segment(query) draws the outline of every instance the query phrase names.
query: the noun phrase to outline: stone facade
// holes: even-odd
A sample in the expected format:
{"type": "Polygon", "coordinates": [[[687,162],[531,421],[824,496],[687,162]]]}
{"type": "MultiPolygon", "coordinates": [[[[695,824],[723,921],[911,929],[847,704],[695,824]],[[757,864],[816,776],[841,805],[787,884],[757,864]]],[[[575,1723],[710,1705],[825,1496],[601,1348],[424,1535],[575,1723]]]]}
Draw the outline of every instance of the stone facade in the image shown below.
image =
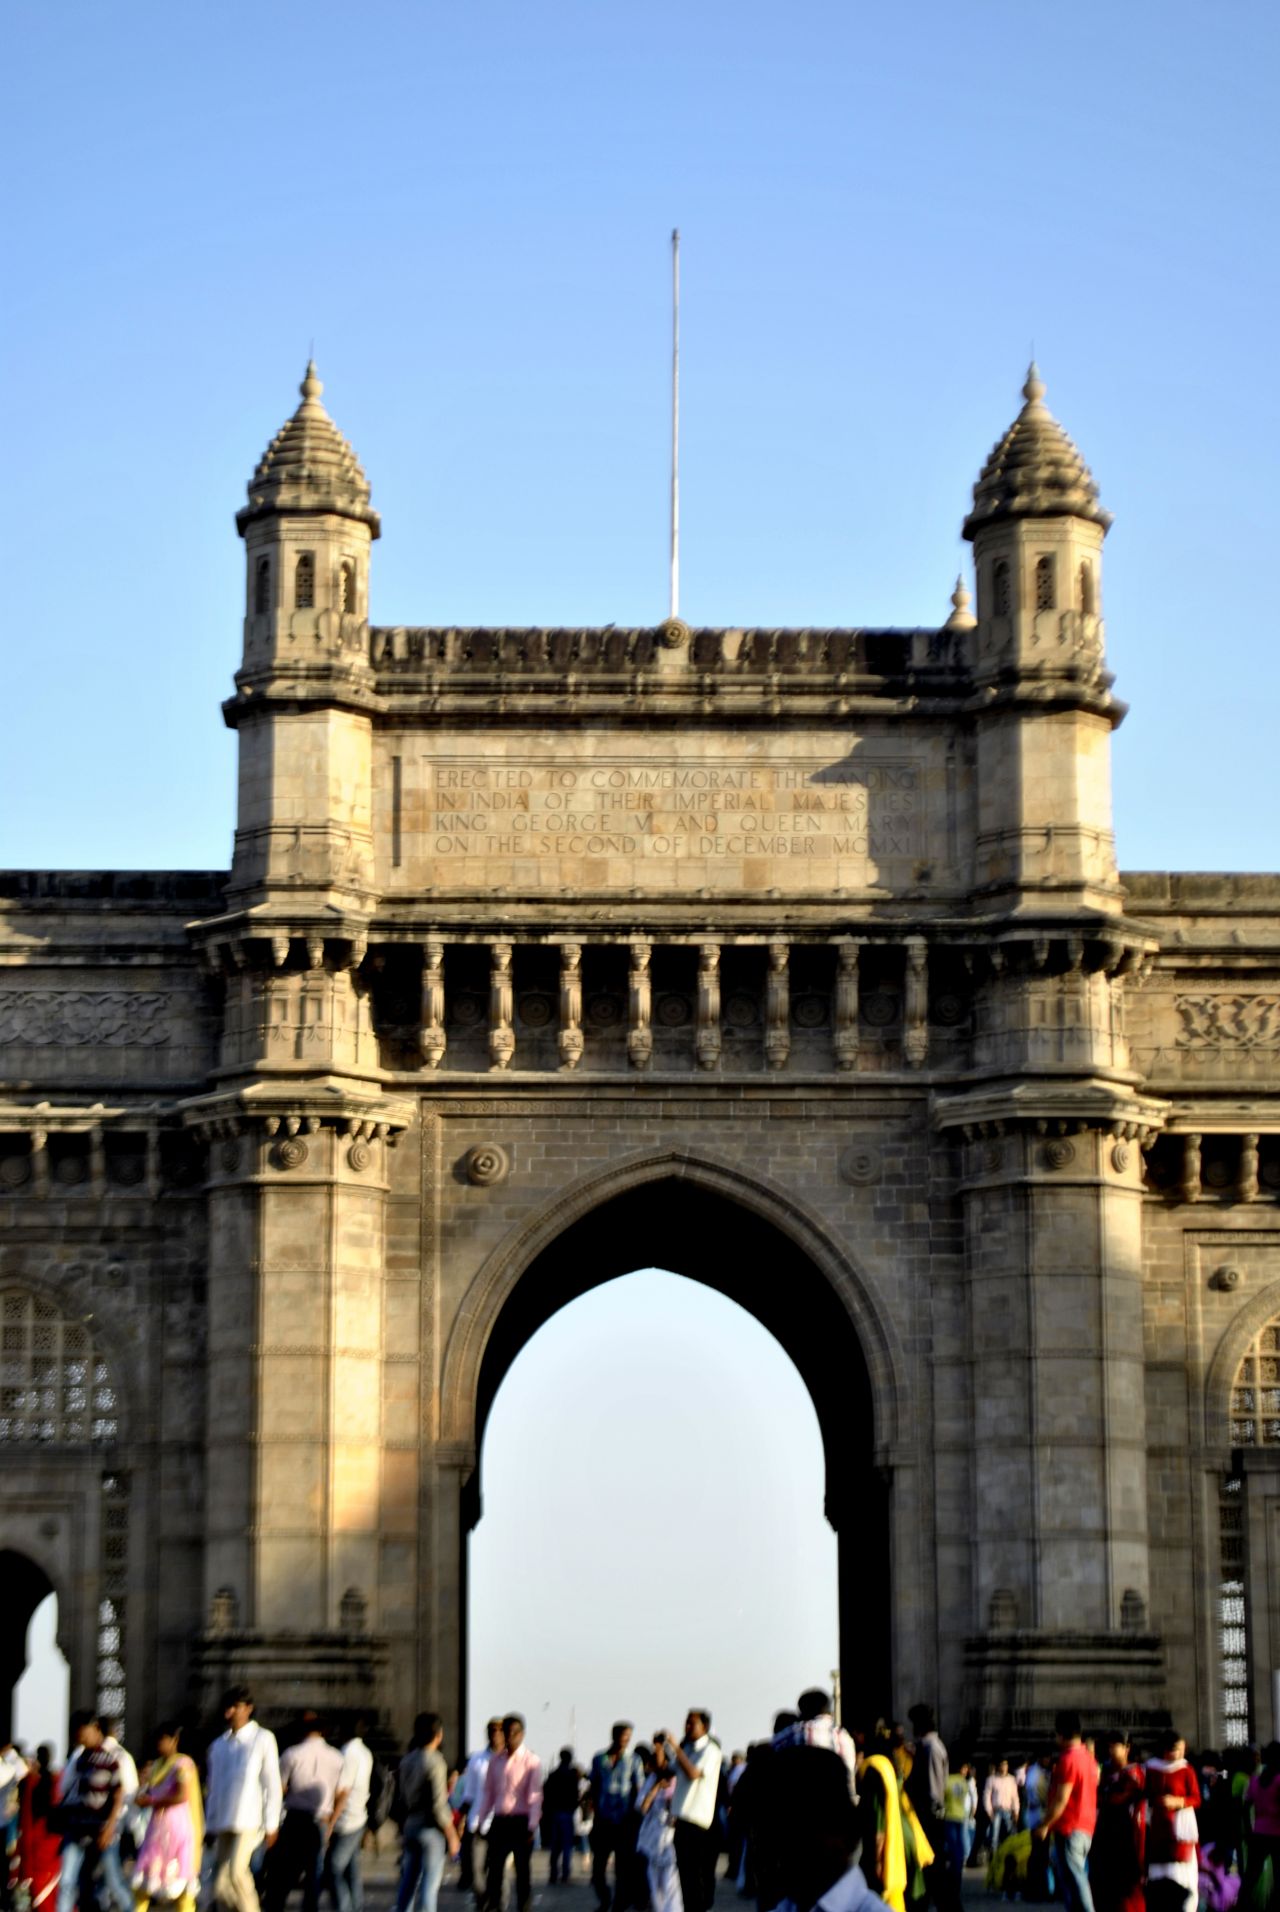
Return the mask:
{"type": "Polygon", "coordinates": [[[1066,1697],[1147,1723],[1172,1713],[1203,1743],[1270,1731],[1280,1618],[1280,878],[1117,874],[1111,827],[1109,737],[1123,714],[1104,663],[1100,559],[1109,516],[1037,380],[979,480],[970,517],[977,604],[960,585],[944,625],[914,630],[371,629],[368,566],[380,526],[363,472],[325,411],[310,367],[301,405],[263,456],[238,521],[248,553],[242,663],[225,713],[241,749],[236,845],[229,873],[0,877],[0,1309],[3,1331],[1,1538],[30,1600],[54,1585],[76,1695],[126,1696],[131,1731],[247,1673],[265,1706],[374,1704],[397,1733],[420,1703],[439,1704],[455,1737],[465,1700],[466,1534],[481,1510],[478,1458],[488,1408],[513,1356],[550,1313],[604,1278],[653,1261],[737,1297],[778,1337],[809,1385],[825,1438],[827,1510],[838,1533],[845,1692],[897,1715],[920,1692],[984,1736],[1039,1733],[1066,1697]]]}

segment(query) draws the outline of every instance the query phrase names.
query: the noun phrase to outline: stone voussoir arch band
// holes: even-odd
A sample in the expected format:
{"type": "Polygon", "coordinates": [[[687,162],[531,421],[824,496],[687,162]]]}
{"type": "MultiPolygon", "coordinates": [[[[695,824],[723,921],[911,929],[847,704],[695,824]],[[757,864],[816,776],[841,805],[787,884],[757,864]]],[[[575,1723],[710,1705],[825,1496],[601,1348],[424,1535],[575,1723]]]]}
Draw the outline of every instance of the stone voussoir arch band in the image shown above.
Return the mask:
{"type": "Polygon", "coordinates": [[[1274,1319],[1280,1318],[1280,1281],[1273,1281],[1259,1291],[1235,1316],[1224,1331],[1207,1369],[1204,1404],[1206,1448],[1230,1451],[1231,1392],[1239,1366],[1254,1337],[1274,1319]]]}
{"type": "Polygon", "coordinates": [[[844,1247],[796,1199],[755,1172],[748,1176],[732,1164],[686,1150],[662,1150],[628,1157],[587,1175],[541,1205],[494,1249],[469,1287],[449,1336],[442,1366],[440,1441],[465,1448],[475,1443],[475,1407],[484,1352],[502,1309],[531,1264],[571,1225],[613,1197],[648,1183],[679,1177],[712,1194],[724,1196],[777,1227],[812,1261],[845,1305],[866,1362],[872,1395],[878,1461],[888,1460],[898,1445],[897,1402],[903,1398],[905,1364],[894,1328],[844,1247]]]}

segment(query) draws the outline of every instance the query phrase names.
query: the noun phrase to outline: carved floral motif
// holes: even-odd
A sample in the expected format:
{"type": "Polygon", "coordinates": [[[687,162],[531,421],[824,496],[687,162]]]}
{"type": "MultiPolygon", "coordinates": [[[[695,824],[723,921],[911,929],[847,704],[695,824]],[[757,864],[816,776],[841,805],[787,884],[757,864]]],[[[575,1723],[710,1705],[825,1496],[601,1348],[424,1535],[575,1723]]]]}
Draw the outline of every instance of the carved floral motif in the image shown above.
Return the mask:
{"type": "Polygon", "coordinates": [[[1280,996],[1207,994],[1198,996],[1183,995],[1175,998],[1175,1008],[1183,1024],[1177,1036],[1177,1046],[1187,1048],[1280,1048],[1280,996]]]}
{"type": "Polygon", "coordinates": [[[474,1145],[464,1157],[462,1165],[465,1176],[473,1185],[483,1187],[495,1186],[505,1181],[509,1173],[510,1163],[506,1150],[496,1143],[474,1145]]]}
{"type": "Polygon", "coordinates": [[[94,992],[35,989],[0,993],[0,1047],[159,1047],[171,1041],[171,1030],[168,1023],[169,998],[165,993],[120,991],[94,992]]]}

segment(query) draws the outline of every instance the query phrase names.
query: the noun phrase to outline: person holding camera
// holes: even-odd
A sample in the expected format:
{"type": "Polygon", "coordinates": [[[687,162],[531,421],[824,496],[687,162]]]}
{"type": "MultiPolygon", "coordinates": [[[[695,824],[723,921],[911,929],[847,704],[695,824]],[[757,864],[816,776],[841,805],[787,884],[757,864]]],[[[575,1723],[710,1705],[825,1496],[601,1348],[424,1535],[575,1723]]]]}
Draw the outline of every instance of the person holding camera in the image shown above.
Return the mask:
{"type": "Polygon", "coordinates": [[[691,1709],[687,1715],[683,1740],[677,1744],[666,1731],[655,1734],[655,1750],[665,1763],[669,1756],[677,1774],[672,1806],[676,1860],[685,1912],[709,1912],[714,1899],[719,1846],[717,1811],[722,1749],[710,1733],[711,1716],[706,1709],[691,1709]]]}

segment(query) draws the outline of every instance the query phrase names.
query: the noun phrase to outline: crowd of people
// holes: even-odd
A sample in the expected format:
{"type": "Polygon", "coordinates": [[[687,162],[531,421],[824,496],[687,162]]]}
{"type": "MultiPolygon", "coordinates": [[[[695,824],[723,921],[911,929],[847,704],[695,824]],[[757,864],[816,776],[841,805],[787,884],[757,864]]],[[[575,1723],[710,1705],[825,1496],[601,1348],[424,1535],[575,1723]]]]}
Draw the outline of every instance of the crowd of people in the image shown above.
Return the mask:
{"type": "Polygon", "coordinates": [[[623,1720],[584,1770],[568,1746],[545,1773],[518,1713],[488,1721],[485,1744],[454,1768],[445,1760],[441,1716],[422,1712],[400,1759],[377,1758],[358,1719],[335,1745],[315,1713],[303,1713],[285,1750],[256,1718],[252,1693],[240,1686],[225,1695],[223,1726],[197,1760],[183,1750],[180,1724],[161,1724],[140,1772],[107,1719],[73,1714],[70,1757],[59,1773],[46,1746],[29,1759],[13,1744],[0,1748],[1,1912],[197,1912],[281,1912],[299,1890],[303,1912],[316,1912],[326,1890],[336,1912],[364,1912],[363,1850],[387,1819],[395,1821],[402,1842],[394,1912],[435,1912],[450,1861],[478,1912],[502,1912],[510,1870],[516,1912],[530,1912],[532,1855],[539,1840],[548,1854],[550,1888],[589,1878],[600,1912],[710,1912],[720,1879],[765,1912],[958,1912],[965,1870],[985,1863],[987,1887],[1007,1900],[1061,1901],[1069,1912],[1280,1912],[1280,1745],[1192,1757],[1172,1730],[1136,1761],[1124,1730],[1090,1738],[1073,1712],[1058,1715],[1055,1747],[1023,1759],[951,1760],[929,1706],[912,1707],[909,1727],[840,1725],[829,1694],[812,1688],[756,1743],[725,1758],[705,1707],[690,1708],[680,1735],[660,1729],[642,1744],[623,1720]]]}

